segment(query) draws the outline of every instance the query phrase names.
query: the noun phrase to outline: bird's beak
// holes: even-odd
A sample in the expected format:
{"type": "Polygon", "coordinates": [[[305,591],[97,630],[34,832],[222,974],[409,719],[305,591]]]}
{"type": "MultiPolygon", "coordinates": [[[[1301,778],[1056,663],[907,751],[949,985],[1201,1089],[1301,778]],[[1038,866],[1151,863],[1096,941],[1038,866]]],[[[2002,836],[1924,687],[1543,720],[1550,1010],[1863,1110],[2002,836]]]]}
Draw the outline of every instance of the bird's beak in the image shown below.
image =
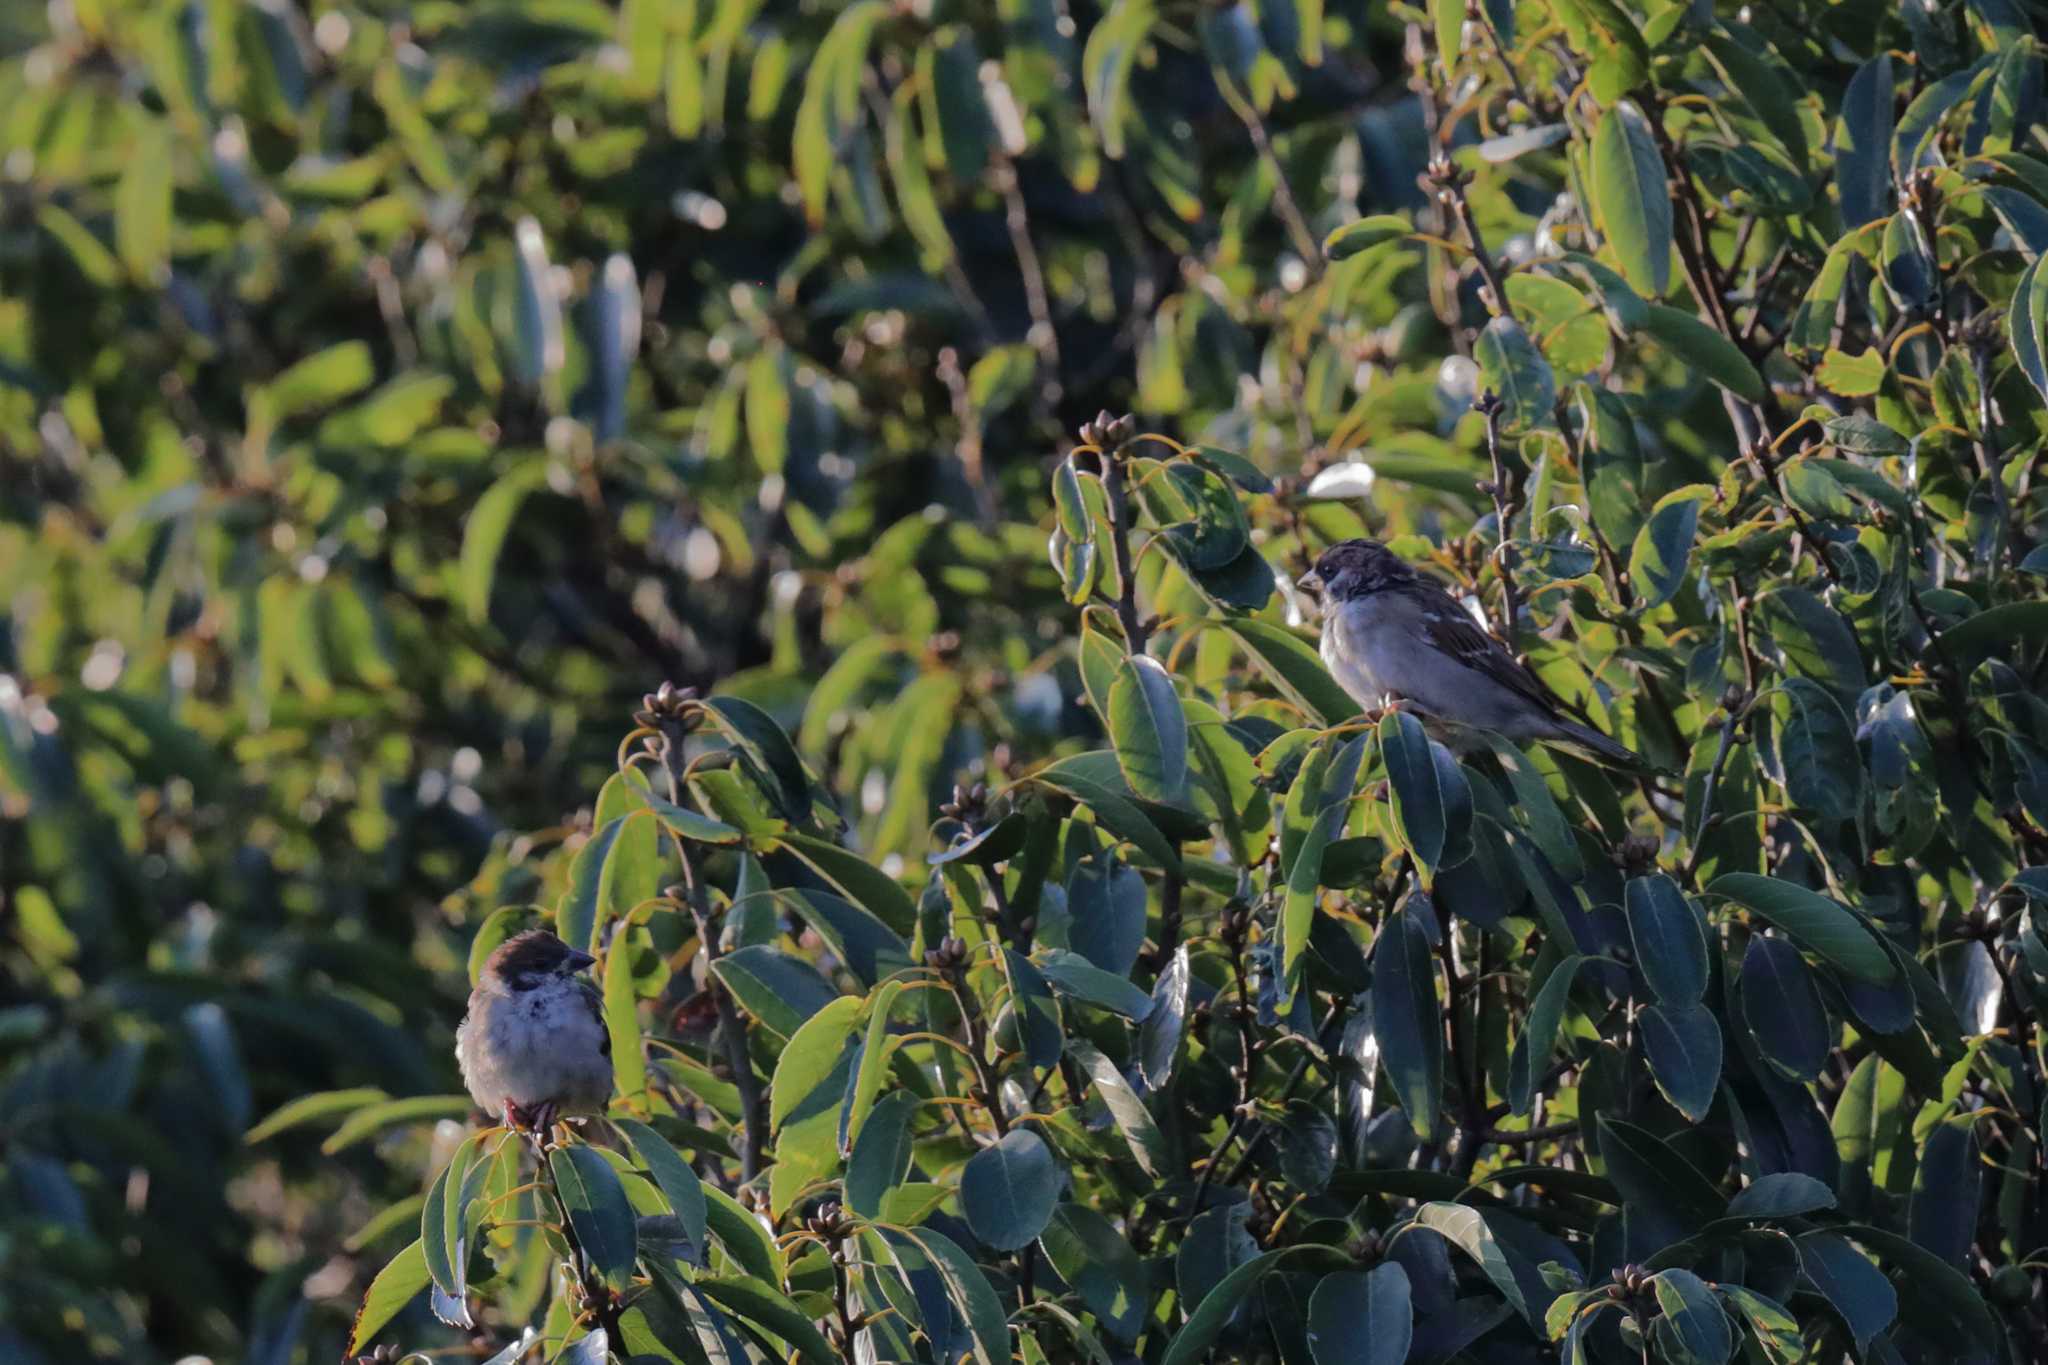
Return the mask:
{"type": "Polygon", "coordinates": [[[1322,596],[1325,586],[1323,581],[1318,574],[1312,570],[1305,573],[1295,581],[1297,589],[1311,597],[1318,598],[1322,596]]]}
{"type": "Polygon", "coordinates": [[[572,949],[568,952],[565,962],[565,970],[571,974],[580,972],[594,963],[596,959],[587,953],[572,949]]]}

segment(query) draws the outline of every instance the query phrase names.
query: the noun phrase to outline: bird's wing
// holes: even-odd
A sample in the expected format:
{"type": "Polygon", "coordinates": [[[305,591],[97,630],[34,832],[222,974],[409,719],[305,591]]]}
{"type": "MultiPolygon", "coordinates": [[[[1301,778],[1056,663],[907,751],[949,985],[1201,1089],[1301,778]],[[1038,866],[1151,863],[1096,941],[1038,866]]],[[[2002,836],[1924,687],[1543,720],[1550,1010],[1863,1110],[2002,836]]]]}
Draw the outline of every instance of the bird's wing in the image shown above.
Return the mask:
{"type": "Polygon", "coordinates": [[[603,1034],[600,1052],[607,1057],[611,1054],[611,1040],[605,1020],[602,996],[597,987],[587,980],[579,978],[575,981],[577,998],[585,1006],[603,1034]]]}
{"type": "Polygon", "coordinates": [[[1497,639],[1480,628],[1462,606],[1440,587],[1427,581],[1417,587],[1423,633],[1429,644],[1464,666],[1524,698],[1552,716],[1575,711],[1528,668],[1516,660],[1497,639]]]}

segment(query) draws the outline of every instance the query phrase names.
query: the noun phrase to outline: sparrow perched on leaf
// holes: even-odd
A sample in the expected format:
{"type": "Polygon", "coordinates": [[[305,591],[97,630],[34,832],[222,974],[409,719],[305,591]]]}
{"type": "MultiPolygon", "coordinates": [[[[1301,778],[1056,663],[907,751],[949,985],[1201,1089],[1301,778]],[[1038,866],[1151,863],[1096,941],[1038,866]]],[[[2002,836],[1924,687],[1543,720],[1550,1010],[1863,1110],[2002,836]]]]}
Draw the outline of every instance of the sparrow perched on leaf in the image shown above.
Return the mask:
{"type": "Polygon", "coordinates": [[[542,928],[511,937],[490,954],[470,995],[467,1013],[457,1032],[457,1059],[467,1087],[477,1104],[509,1125],[543,1135],[564,1115],[602,1113],[614,1087],[611,1046],[598,990],[579,974],[595,960],[542,928]]]}
{"type": "Polygon", "coordinates": [[[1488,729],[1516,742],[1535,740],[1558,745],[1602,764],[1639,771],[1653,770],[1641,757],[1568,713],[1570,708],[1475,621],[1445,589],[1375,541],[1357,538],[1328,548],[1298,584],[1324,601],[1320,653],[1335,679],[1363,706],[1400,699],[1437,724],[1488,729]]]}

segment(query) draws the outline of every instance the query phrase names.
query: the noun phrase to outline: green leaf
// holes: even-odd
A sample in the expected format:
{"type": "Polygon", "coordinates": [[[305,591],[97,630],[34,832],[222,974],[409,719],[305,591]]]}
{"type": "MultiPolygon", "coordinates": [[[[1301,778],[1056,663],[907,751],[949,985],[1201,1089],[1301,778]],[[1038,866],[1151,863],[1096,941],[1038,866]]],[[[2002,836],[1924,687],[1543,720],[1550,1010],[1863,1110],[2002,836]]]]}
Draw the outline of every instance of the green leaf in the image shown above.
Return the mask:
{"type": "Polygon", "coordinates": [[[1517,1036],[1510,1058],[1509,1100],[1512,1112],[1518,1116],[1528,1116],[1539,1084],[1547,1070],[1572,986],[1580,966],[1589,959],[1580,955],[1572,955],[1559,962],[1544,981],[1530,1007],[1521,1032],[1517,1036]]]}
{"type": "Polygon", "coordinates": [[[569,947],[588,952],[612,896],[612,882],[620,867],[611,857],[631,816],[619,816],[596,831],[577,851],[570,865],[569,884],[556,911],[557,933],[569,947]]]}
{"type": "Polygon", "coordinates": [[[1157,661],[1144,656],[1126,656],[1121,662],[1110,692],[1107,726],[1117,751],[1119,764],[1133,792],[1143,798],[1165,802],[1180,800],[1188,778],[1187,722],[1171,677],[1157,661]]]}
{"type": "Polygon", "coordinates": [[[280,421],[340,401],[372,385],[375,375],[371,348],[363,341],[347,341],[325,348],[293,364],[264,387],[273,416],[280,421]]]}
{"type": "Polygon", "coordinates": [[[1827,1185],[1813,1177],[1796,1172],[1779,1172],[1761,1176],[1729,1202],[1727,1213],[1730,1218],[1759,1219],[1791,1218],[1836,1207],[1835,1194],[1827,1185]]]}
{"type": "Polygon", "coordinates": [[[1032,780],[1067,795],[1087,806],[1104,828],[1135,845],[1164,869],[1177,873],[1182,868],[1178,854],[1159,829],[1136,804],[1103,785],[1056,764],[1034,774],[1032,780]]]}
{"type": "Polygon", "coordinates": [[[863,999],[844,995],[833,999],[815,1012],[792,1035],[778,1058],[770,1089],[769,1121],[771,1130],[780,1130],[786,1118],[812,1097],[819,1084],[835,1072],[854,1030],[865,1013],[863,999]]]}
{"type": "Polygon", "coordinates": [[[661,824],[676,838],[715,845],[731,845],[741,843],[745,837],[743,831],[724,822],[670,802],[651,793],[642,793],[640,799],[655,815],[661,824]]]}
{"type": "Polygon", "coordinates": [[[1056,1208],[1039,1238],[1040,1247],[1054,1268],[1111,1336],[1129,1345],[1147,1320],[1151,1297],[1145,1263],[1122,1231],[1094,1209],[1067,1202],[1056,1208]]]}
{"type": "Polygon", "coordinates": [[[1672,213],[1665,172],[1649,122],[1634,103],[1623,100],[1607,110],[1596,127],[1591,150],[1592,194],[1601,229],[1616,254],[1629,284],[1653,301],[1664,296],[1669,288],[1672,239],[1672,213]]]}
{"type": "Polygon", "coordinates": [[[1798,1237],[1796,1244],[1803,1274],[1839,1314],[1850,1331],[1859,1353],[1867,1348],[1872,1338],[1896,1319],[1898,1295],[1881,1271],[1846,1239],[1829,1231],[1798,1237]]]}
{"type": "Polygon", "coordinates": [[[1412,1225],[1431,1229],[1472,1259],[1514,1310],[1533,1325],[1539,1325],[1548,1303],[1530,1303],[1514,1264],[1512,1250],[1503,1241],[1496,1226],[1483,1211],[1460,1204],[1434,1202],[1423,1204],[1416,1212],[1412,1225]]]}
{"type": "Polygon", "coordinates": [[[1107,1009],[1133,1020],[1143,1020],[1151,1008],[1151,997],[1122,975],[1101,969],[1075,953],[1059,949],[1041,949],[1033,964],[1060,994],[1107,1009]]]}
{"type": "Polygon", "coordinates": [[[145,286],[154,286],[164,278],[169,264],[172,231],[173,145],[166,126],[153,119],[145,125],[120,174],[114,190],[114,235],[117,255],[133,280],[145,286]]]}
{"type": "Polygon", "coordinates": [[[1161,1365],[1191,1365],[1201,1359],[1261,1279],[1284,1263],[1320,1261],[1333,1270],[1348,1265],[1348,1259],[1335,1248],[1309,1244],[1268,1251],[1258,1255],[1231,1270],[1190,1308],[1187,1322],[1171,1335],[1161,1365]]]}
{"type": "Polygon", "coordinates": [[[1339,1273],[1321,1277],[1310,1298],[1307,1331],[1316,1365],[1401,1365],[1408,1360],[1415,1323],[1408,1275],[1400,1261],[1385,1260],[1366,1273],[1339,1273]]]}
{"type": "Polygon", "coordinates": [[[904,986],[902,981],[892,980],[883,983],[871,993],[867,1027],[852,1092],[847,1096],[842,1142],[848,1156],[872,1110],[886,1075],[892,1050],[889,1043],[892,1009],[904,986]]]}
{"type": "Polygon", "coordinates": [[[1390,782],[1393,825],[1403,847],[1412,854],[1421,867],[1424,884],[1428,884],[1441,860],[1449,836],[1445,803],[1428,738],[1416,716],[1405,710],[1390,711],[1379,721],[1377,737],[1390,782]]]}
{"type": "Polygon", "coordinates": [[[1646,308],[1641,329],[1688,365],[1737,396],[1751,402],[1762,402],[1767,391],[1763,379],[1752,363],[1735,344],[1691,313],[1653,303],[1646,308]]]}
{"type": "Polygon", "coordinates": [[[840,891],[846,898],[861,907],[898,935],[910,935],[916,924],[916,904],[900,883],[856,854],[824,839],[793,833],[779,835],[779,843],[840,891]]]}
{"type": "Polygon", "coordinates": [[[1043,1140],[1036,1133],[1018,1127],[973,1155],[962,1168],[959,1201],[968,1225],[982,1242],[1000,1251],[1015,1251],[1035,1241],[1050,1222],[1066,1176],[1043,1140]]]}
{"type": "Polygon", "coordinates": [[[1382,1061],[1412,1129],[1423,1142],[1434,1141],[1443,1099],[1443,1058],[1442,1017],[1430,952],[1430,933],[1419,920],[1418,900],[1412,897],[1384,921],[1373,948],[1373,1021],[1382,1061]]]}
{"type": "Polygon", "coordinates": [[[2022,274],[2015,288],[2007,312],[2006,323],[2015,360],[2044,402],[2048,402],[2048,277],[2042,273],[2043,256],[2037,256],[2022,274]]]}
{"type": "Polygon", "coordinates": [[[1007,1365],[1011,1359],[1009,1332],[1004,1311],[986,1277],[960,1247],[938,1232],[926,1229],[904,1231],[901,1235],[922,1250],[944,1284],[947,1295],[966,1321],[973,1344],[973,1354],[979,1365],[1007,1365]]]}
{"type": "Polygon", "coordinates": [[[1554,424],[1553,411],[1556,399],[1556,378],[1547,359],[1518,322],[1506,315],[1493,318],[1474,343],[1473,358],[1478,363],[1480,390],[1495,394],[1501,402],[1500,426],[1504,432],[1522,432],[1554,424]]]}
{"type": "Polygon", "coordinates": [[[782,1038],[792,1037],[810,1016],[840,997],[837,991],[809,963],[781,950],[761,945],[749,945],[720,956],[710,966],[746,1011],[782,1038]]]}
{"type": "Polygon", "coordinates": [[[1668,1101],[1694,1123],[1704,1120],[1720,1084],[1723,1046],[1719,1022],[1706,1006],[1696,1003],[1663,1003],[1645,1007],[1637,1016],[1641,1039],[1653,1079],[1668,1101]]]}
{"type": "Polygon", "coordinates": [[[1674,1268],[1662,1271],[1651,1280],[1661,1313],[1655,1331],[1662,1349],[1661,1358],[1682,1365],[1725,1365],[1734,1351],[1735,1341],[1727,1317],[1715,1295],[1705,1282],[1688,1270],[1674,1268]]]}
{"type": "MultiPolygon", "coordinates": [[[[431,1185],[422,1206],[420,1242],[431,1279],[455,1305],[462,1318],[468,1318],[463,1301],[466,1290],[466,1234],[460,1215],[466,1211],[462,1193],[472,1166],[479,1161],[484,1133],[473,1133],[464,1140],[431,1185]]],[[[468,1326],[469,1322],[459,1320],[451,1325],[468,1326]]]]}
{"type": "Polygon", "coordinates": [[[1964,621],[1942,632],[1942,641],[1948,649],[1971,659],[1996,653],[2004,646],[2035,644],[2048,636],[2048,601],[2035,600],[2002,604],[1974,614],[1964,621]]]}
{"type": "Polygon", "coordinates": [[[389,1100],[386,1091],[372,1087],[362,1087],[303,1095],[280,1106],[244,1134],[243,1143],[251,1145],[265,1141],[288,1129],[321,1119],[354,1112],[369,1105],[389,1100]]]}
{"type": "Polygon", "coordinates": [[[1851,911],[1825,896],[1787,881],[1752,873],[1727,873],[1708,885],[1708,892],[1737,903],[1777,927],[1819,957],[1857,979],[1881,986],[1893,981],[1898,971],[1871,929],[1851,911]]]}
{"type": "MultiPolygon", "coordinates": [[[[1837,1229],[1893,1264],[1914,1291],[1911,1310],[1917,1317],[1934,1319],[1957,1339],[1969,1339],[1979,1351],[1996,1355],[2004,1346],[2004,1333],[1985,1298],[1968,1275],[1911,1240],[1887,1230],[1863,1224],[1846,1224],[1837,1229]]],[[[1807,1239],[1802,1239],[1802,1263],[1807,1239]]]]}
{"type": "Polygon", "coordinates": [[[912,1157],[910,1126],[920,1105],[916,1095],[897,1089],[883,1096],[875,1105],[853,1143],[844,1180],[846,1206],[857,1215],[871,1219],[881,1217],[884,1197],[899,1185],[908,1171],[912,1157]]]}
{"type": "Polygon", "coordinates": [[[842,1358],[817,1329],[810,1316],[772,1285],[747,1277],[701,1277],[692,1282],[694,1288],[737,1317],[765,1329],[794,1348],[800,1357],[817,1365],[840,1365],[842,1358]]]}
{"type": "Polygon", "coordinates": [[[1156,981],[1142,1025],[1140,1039],[1140,1071],[1149,1089],[1158,1090],[1164,1087],[1171,1075],[1186,1023],[1190,977],[1190,962],[1187,945],[1181,944],[1156,981]]]}
{"type": "Polygon", "coordinates": [[[1806,1358],[1806,1344],[1798,1321],[1778,1303],[1744,1287],[1723,1282],[1718,1287],[1719,1292],[1738,1311],[1761,1346],[1770,1365],[1798,1365],[1806,1358]]]}
{"type": "Polygon", "coordinates": [[[1832,1048],[1833,1034],[1812,974],[1796,948],[1784,939],[1758,934],[1751,937],[1744,954],[1739,986],[1743,1017],[1765,1062],[1789,1079],[1801,1083],[1814,1081],[1832,1048]]]}
{"type": "Polygon", "coordinates": [[[701,1251],[705,1246],[708,1225],[707,1202],[702,1184],[694,1171],[669,1142],[650,1126],[632,1119],[615,1118],[610,1121],[626,1139],[682,1224],[693,1246],[701,1251]]]}
{"type": "Polygon", "coordinates": [[[1637,535],[1630,555],[1629,576],[1638,593],[1638,607],[1647,611],[1668,602],[1684,584],[1691,551],[1696,534],[1700,498],[1683,490],[1662,500],[1637,535]]]}
{"type": "Polygon", "coordinates": [[[1866,673],[1855,632],[1840,613],[1802,586],[1782,586],[1771,591],[1760,601],[1761,616],[1790,672],[1821,682],[1847,704],[1861,691],[1866,673]]]}
{"type": "Polygon", "coordinates": [[[783,1277],[783,1264],[772,1234],[759,1215],[749,1211],[715,1185],[702,1185],[701,1192],[705,1195],[707,1227],[727,1254],[750,1275],[769,1283],[780,1284],[783,1277]]]}
{"type": "Polygon", "coordinates": [[[1708,981],[1707,941],[1699,915],[1673,880],[1660,872],[1629,880],[1625,891],[1626,912],[1636,963],[1660,1001],[1676,1005],[1696,1004],[1703,998],[1708,981]]]}
{"type": "Polygon", "coordinates": [[[1852,724],[1835,696],[1809,678],[1788,678],[1774,691],[1774,711],[1781,715],[1776,735],[1778,765],[1788,800],[1793,806],[1831,820],[1853,819],[1861,805],[1862,764],[1852,724]]]}
{"type": "Polygon", "coordinates": [[[1150,1176],[1159,1179],[1171,1159],[1166,1140],[1149,1111],[1114,1063],[1085,1039],[1074,1037],[1067,1039],[1066,1051],[1083,1069],[1092,1082],[1140,1167],[1150,1176]]]}
{"type": "Polygon", "coordinates": [[[793,166],[808,220],[815,227],[824,222],[829,178],[843,154],[843,143],[856,129],[862,112],[861,93],[871,34],[888,9],[882,0],[858,0],[839,12],[825,38],[818,45],[804,82],[804,92],[793,127],[793,166]]]}
{"type": "MultiPolygon", "coordinates": [[[[1370,216],[1342,225],[1331,232],[1325,239],[1323,247],[1326,257],[1333,262],[1343,261],[1384,243],[1405,239],[1413,230],[1408,221],[1398,215],[1384,214],[1370,216]]],[[[1462,8],[1458,13],[1462,23],[1462,8]]]]}
{"type": "Polygon", "coordinates": [[[429,1286],[430,1279],[422,1243],[416,1239],[384,1266],[373,1280],[358,1311],[350,1339],[350,1354],[364,1351],[384,1327],[429,1286]]]}
{"type": "Polygon", "coordinates": [[[1361,707],[1326,670],[1315,648],[1288,628],[1264,621],[1233,619],[1218,623],[1235,638],[1287,700],[1305,712],[1317,726],[1333,726],[1360,713],[1361,707]]]}
{"type": "Polygon", "coordinates": [[[1809,153],[1804,128],[1794,104],[1793,92],[1787,90],[1777,68],[1726,33],[1713,33],[1706,36],[1703,48],[1725,77],[1729,90],[1749,108],[1790,160],[1794,170],[1803,175],[1809,167],[1809,153]]]}
{"type": "Polygon", "coordinates": [[[581,1144],[557,1148],[549,1153],[549,1168],[556,1190],[567,1211],[578,1246],[607,1285],[622,1292],[631,1285],[637,1253],[635,1215],[614,1169],[596,1149],[581,1144]]]}
{"type": "Polygon", "coordinates": [[[468,620],[480,626],[488,622],[490,603],[499,558],[514,519],[528,495],[546,483],[546,464],[541,461],[526,461],[503,474],[477,500],[464,523],[462,544],[457,572],[458,596],[468,620]]]}
{"type": "Polygon", "coordinates": [[[321,1144],[322,1154],[331,1156],[394,1125],[467,1115],[474,1104],[466,1094],[445,1096],[419,1096],[379,1102],[356,1110],[342,1125],[321,1144]]]}
{"type": "Polygon", "coordinates": [[[1855,228],[1885,216],[1889,209],[1891,177],[1890,159],[1894,117],[1894,77],[1889,53],[1881,53],[1858,68],[1844,95],[1835,139],[1835,175],[1844,227],[1855,228]]]}

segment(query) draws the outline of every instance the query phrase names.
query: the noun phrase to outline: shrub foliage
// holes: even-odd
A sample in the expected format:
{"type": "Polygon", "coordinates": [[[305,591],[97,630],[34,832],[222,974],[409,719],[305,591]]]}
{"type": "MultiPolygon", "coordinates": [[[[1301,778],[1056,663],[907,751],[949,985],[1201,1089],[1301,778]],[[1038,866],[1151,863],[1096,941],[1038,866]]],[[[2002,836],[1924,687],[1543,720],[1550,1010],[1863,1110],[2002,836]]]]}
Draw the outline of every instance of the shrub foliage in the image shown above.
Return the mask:
{"type": "Polygon", "coordinates": [[[2010,1],[1722,7],[1587,0],[1231,4],[508,0],[477,6],[85,0],[0,22],[0,384],[0,946],[1,1349],[19,1359],[304,1359],[470,1350],[500,1360],[1123,1361],[2006,1361],[2048,1356],[2038,1265],[2048,1087],[2034,1006],[2048,983],[2048,512],[2037,471],[2048,424],[2048,161],[2032,12],[2010,1]],[[1409,711],[1347,696],[1322,667],[1295,580],[1326,545],[1370,533],[1431,572],[1650,769],[1626,775],[1500,740],[1452,753],[1409,711]],[[468,1113],[448,1048],[469,980],[496,941],[538,923],[594,954],[620,1084],[611,1111],[545,1151],[468,1113]]]}

